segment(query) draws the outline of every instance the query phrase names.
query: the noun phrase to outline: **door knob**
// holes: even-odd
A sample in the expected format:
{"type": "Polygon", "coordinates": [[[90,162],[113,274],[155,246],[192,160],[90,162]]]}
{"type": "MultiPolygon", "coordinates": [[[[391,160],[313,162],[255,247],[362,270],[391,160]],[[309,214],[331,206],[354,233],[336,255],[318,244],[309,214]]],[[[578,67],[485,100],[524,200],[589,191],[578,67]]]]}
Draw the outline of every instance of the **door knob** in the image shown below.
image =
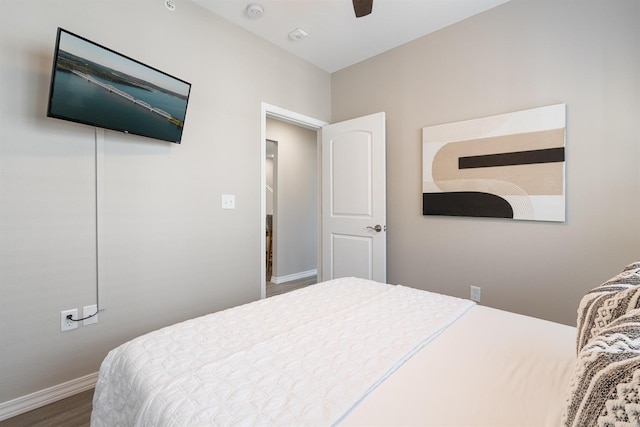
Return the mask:
{"type": "Polygon", "coordinates": [[[373,227],[369,226],[367,226],[367,229],[370,229],[377,232],[381,232],[382,230],[382,229],[381,225],[378,224],[373,227]]]}

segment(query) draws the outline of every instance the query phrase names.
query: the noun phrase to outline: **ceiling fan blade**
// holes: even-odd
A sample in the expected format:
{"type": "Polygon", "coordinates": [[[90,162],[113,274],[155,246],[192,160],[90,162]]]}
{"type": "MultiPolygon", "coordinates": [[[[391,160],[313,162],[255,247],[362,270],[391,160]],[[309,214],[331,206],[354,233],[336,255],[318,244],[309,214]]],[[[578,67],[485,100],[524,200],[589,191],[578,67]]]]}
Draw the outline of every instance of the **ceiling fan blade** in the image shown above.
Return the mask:
{"type": "Polygon", "coordinates": [[[373,0],[352,0],[355,13],[356,17],[359,18],[368,15],[372,12],[372,6],[373,0]]]}

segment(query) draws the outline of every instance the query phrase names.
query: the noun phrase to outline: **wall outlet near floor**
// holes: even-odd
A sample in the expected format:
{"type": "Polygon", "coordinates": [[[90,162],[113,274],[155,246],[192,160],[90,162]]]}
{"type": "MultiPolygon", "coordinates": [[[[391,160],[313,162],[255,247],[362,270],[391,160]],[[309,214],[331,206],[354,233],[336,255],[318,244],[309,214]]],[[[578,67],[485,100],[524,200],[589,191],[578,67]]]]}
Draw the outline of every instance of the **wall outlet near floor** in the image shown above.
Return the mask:
{"type": "Polygon", "coordinates": [[[83,309],[83,326],[86,326],[92,324],[98,323],[97,305],[92,305],[88,306],[84,306],[83,309]]]}
{"type": "Polygon", "coordinates": [[[479,303],[481,299],[481,288],[476,286],[470,286],[470,298],[471,300],[479,303]]]}
{"type": "Polygon", "coordinates": [[[60,324],[61,332],[69,331],[77,328],[79,323],[68,318],[69,314],[74,320],[78,318],[78,309],[71,309],[69,310],[64,310],[60,312],[60,324]]]}

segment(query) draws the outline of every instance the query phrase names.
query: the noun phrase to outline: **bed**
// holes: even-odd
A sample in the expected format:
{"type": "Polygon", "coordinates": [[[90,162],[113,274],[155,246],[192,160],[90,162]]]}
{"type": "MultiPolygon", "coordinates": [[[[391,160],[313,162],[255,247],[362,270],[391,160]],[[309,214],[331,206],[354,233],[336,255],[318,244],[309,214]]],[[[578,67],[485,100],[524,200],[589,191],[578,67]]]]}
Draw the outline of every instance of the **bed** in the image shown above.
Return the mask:
{"type": "Polygon", "coordinates": [[[636,292],[640,284],[640,264],[632,264],[616,277],[588,293],[580,303],[577,328],[481,306],[470,301],[406,287],[353,278],[338,279],[169,326],[134,339],[112,350],[102,363],[94,396],[92,426],[199,426],[203,425],[326,426],[420,425],[425,426],[556,426],[615,425],[640,425],[639,372],[640,317],[636,292]]]}

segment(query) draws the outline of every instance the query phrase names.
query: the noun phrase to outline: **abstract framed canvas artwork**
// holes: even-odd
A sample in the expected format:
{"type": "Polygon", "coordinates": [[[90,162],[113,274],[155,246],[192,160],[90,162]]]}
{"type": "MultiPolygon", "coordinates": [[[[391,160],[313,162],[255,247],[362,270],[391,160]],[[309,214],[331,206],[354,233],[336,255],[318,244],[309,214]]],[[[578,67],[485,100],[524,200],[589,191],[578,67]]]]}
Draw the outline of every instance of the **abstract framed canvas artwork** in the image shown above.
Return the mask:
{"type": "Polygon", "coordinates": [[[527,110],[423,128],[423,215],[437,215],[506,218],[522,220],[565,222],[565,142],[566,110],[565,103],[527,110]]]}

